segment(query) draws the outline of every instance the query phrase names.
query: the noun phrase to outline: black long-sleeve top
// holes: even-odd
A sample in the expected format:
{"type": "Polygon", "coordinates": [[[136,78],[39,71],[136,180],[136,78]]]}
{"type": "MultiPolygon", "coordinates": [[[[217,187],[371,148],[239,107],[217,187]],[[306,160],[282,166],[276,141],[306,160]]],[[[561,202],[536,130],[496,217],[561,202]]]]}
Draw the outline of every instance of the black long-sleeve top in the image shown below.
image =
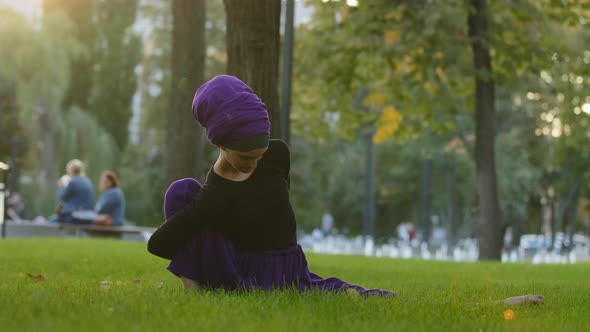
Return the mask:
{"type": "Polygon", "coordinates": [[[260,251],[287,248],[296,244],[296,222],[289,196],[289,182],[290,160],[288,145],[280,140],[270,140],[269,147],[259,162],[253,174],[245,181],[232,181],[219,176],[211,169],[200,192],[193,201],[158,228],[148,241],[148,252],[166,259],[172,259],[176,252],[197,233],[204,228],[218,231],[226,235],[239,250],[260,251]]]}

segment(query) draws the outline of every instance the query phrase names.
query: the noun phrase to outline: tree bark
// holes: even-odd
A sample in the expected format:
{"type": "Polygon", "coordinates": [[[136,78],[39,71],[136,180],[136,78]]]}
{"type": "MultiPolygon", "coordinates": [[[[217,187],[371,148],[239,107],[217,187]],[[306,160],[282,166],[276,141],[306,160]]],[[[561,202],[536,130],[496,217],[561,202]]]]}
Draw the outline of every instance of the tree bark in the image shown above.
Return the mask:
{"type": "Polygon", "coordinates": [[[424,242],[429,243],[431,235],[431,220],[432,186],[432,159],[429,157],[423,157],[421,163],[422,163],[421,182],[421,196],[420,200],[421,210],[421,217],[422,239],[424,242]]]}
{"type": "Polygon", "coordinates": [[[580,200],[580,196],[581,182],[577,181],[576,183],[574,196],[572,200],[572,205],[569,210],[568,217],[568,225],[564,233],[566,237],[564,239],[568,239],[569,245],[569,251],[574,250],[574,244],[573,239],[577,224],[577,213],[579,205],[580,200]]]}
{"type": "Polygon", "coordinates": [[[447,227],[448,231],[447,236],[447,240],[450,248],[454,247],[456,243],[458,230],[457,201],[456,193],[457,189],[457,176],[456,171],[454,167],[454,161],[451,161],[451,164],[449,166],[447,178],[448,194],[448,222],[447,227]]]}
{"type": "Polygon", "coordinates": [[[479,259],[484,260],[501,260],[502,228],[498,195],[494,147],[495,143],[495,84],[493,79],[490,52],[487,42],[488,40],[486,0],[470,0],[468,19],[469,34],[471,41],[472,52],[475,74],[475,86],[476,90],[475,105],[476,138],[474,155],[476,164],[476,180],[478,193],[479,207],[478,225],[479,259]]]}
{"type": "Polygon", "coordinates": [[[281,0],[224,0],[226,14],[227,28],[226,38],[228,57],[227,72],[241,79],[253,89],[266,105],[271,121],[271,136],[277,138],[281,136],[278,90],[278,79],[280,44],[280,22],[281,0]]]}
{"type": "Polygon", "coordinates": [[[555,245],[556,235],[557,232],[561,231],[564,220],[566,220],[568,214],[572,215],[572,212],[575,220],[575,216],[577,209],[577,202],[579,198],[579,192],[581,184],[580,180],[575,180],[570,190],[565,198],[561,194],[558,203],[558,212],[554,219],[552,223],[552,233],[551,237],[553,250],[557,249],[555,245]],[[574,207],[576,211],[572,211],[574,207]],[[571,208],[570,205],[575,205],[571,208]]]}
{"type": "Polygon", "coordinates": [[[42,160],[43,177],[46,187],[50,192],[54,192],[57,188],[57,174],[56,163],[57,165],[55,143],[52,130],[51,117],[43,98],[39,97],[37,100],[36,109],[38,117],[40,133],[43,144],[42,156],[41,160],[42,160]]]}
{"type": "Polygon", "coordinates": [[[204,157],[202,153],[203,147],[202,130],[191,118],[191,104],[195,91],[204,82],[205,50],[205,0],[172,0],[172,7],[173,25],[172,32],[171,72],[170,109],[168,113],[167,140],[167,177],[169,181],[184,177],[196,177],[204,157]]]}

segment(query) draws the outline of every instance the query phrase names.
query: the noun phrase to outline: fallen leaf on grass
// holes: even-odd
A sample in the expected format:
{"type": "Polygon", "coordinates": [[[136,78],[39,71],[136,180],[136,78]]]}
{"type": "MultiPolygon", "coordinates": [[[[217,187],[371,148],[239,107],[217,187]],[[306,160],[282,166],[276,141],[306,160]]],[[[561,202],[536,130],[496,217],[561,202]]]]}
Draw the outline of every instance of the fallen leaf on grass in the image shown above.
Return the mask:
{"type": "Polygon", "coordinates": [[[138,283],[142,280],[138,279],[132,279],[132,282],[134,283],[138,283]]]}
{"type": "Polygon", "coordinates": [[[163,283],[161,280],[156,286],[157,289],[161,289],[163,287],[163,283]]]}
{"type": "Polygon", "coordinates": [[[64,286],[59,289],[59,294],[62,295],[63,295],[68,288],[68,286],[64,286]]]}
{"type": "Polygon", "coordinates": [[[122,281],[118,280],[117,282],[116,280],[116,285],[119,286],[126,284],[122,281]]]}
{"type": "Polygon", "coordinates": [[[106,290],[110,289],[110,285],[112,285],[112,281],[102,281],[100,287],[100,289],[105,290],[106,290]]]}
{"type": "Polygon", "coordinates": [[[514,319],[515,315],[514,311],[510,309],[506,310],[505,310],[503,314],[505,320],[510,320],[514,319]]]}
{"type": "Polygon", "coordinates": [[[45,281],[45,277],[42,275],[33,275],[29,273],[27,273],[26,276],[30,278],[34,279],[38,281],[45,281]]]}

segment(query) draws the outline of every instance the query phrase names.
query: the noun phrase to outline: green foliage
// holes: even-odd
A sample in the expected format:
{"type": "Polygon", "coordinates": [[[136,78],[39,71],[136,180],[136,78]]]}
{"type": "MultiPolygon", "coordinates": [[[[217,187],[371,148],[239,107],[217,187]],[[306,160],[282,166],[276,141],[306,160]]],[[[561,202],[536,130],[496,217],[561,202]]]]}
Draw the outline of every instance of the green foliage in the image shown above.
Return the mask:
{"type": "Polygon", "coordinates": [[[125,148],[129,135],[128,126],[132,115],[131,102],[137,87],[135,69],[139,61],[141,49],[140,38],[132,29],[135,19],[138,1],[120,0],[100,1],[94,14],[98,19],[96,23],[97,37],[93,42],[93,54],[98,59],[93,62],[93,83],[91,92],[89,96],[88,110],[97,119],[98,123],[112,135],[120,148],[125,148]]]}
{"type": "Polygon", "coordinates": [[[321,226],[321,217],[328,210],[335,218],[335,227],[344,232],[360,233],[362,216],[364,162],[363,156],[365,155],[362,144],[333,139],[320,144],[312,144],[302,138],[298,137],[293,139],[291,149],[291,198],[298,222],[298,227],[308,232],[321,226]]]}
{"type": "Polygon", "coordinates": [[[75,39],[87,48],[84,56],[76,59],[72,62],[72,70],[69,78],[73,84],[68,86],[63,105],[66,109],[72,106],[77,106],[93,115],[99,123],[103,127],[112,135],[120,148],[124,148],[128,139],[128,126],[132,114],[131,107],[131,101],[136,89],[136,81],[135,68],[141,55],[140,38],[132,29],[135,19],[138,1],[115,0],[109,1],[85,0],[50,0],[44,6],[44,12],[49,13],[56,11],[62,11],[68,17],[75,27],[75,39]]]}
{"type": "Polygon", "coordinates": [[[11,46],[0,48],[0,61],[4,64],[0,69],[4,78],[16,82],[16,86],[19,104],[21,104],[20,121],[24,123],[29,123],[33,117],[33,106],[36,102],[36,97],[41,97],[46,100],[52,110],[57,109],[60,101],[69,83],[70,60],[78,56],[85,50],[72,36],[72,25],[62,12],[58,11],[44,16],[42,30],[36,27],[23,16],[5,7],[0,7],[0,44],[11,46]]]}
{"type": "MultiPolygon", "coordinates": [[[[456,212],[463,223],[471,223],[472,214],[477,212],[475,184],[470,173],[475,169],[470,157],[473,149],[474,127],[471,120],[473,105],[473,76],[486,74],[473,72],[466,18],[469,9],[464,1],[420,1],[358,1],[358,7],[349,7],[345,1],[307,1],[307,5],[314,9],[312,20],[298,27],[295,61],[294,103],[292,117],[294,133],[305,136],[308,142],[326,142],[334,135],[351,138],[370,127],[383,128],[382,114],[392,106],[403,117],[399,126],[388,138],[394,142],[380,144],[377,175],[378,196],[377,229],[380,234],[391,234],[393,226],[402,221],[417,221],[419,207],[420,157],[425,150],[434,158],[432,213],[443,217],[451,207],[445,196],[451,168],[459,168],[456,212]],[[449,146],[460,146],[461,155],[447,150],[449,146]]],[[[589,54],[587,49],[589,13],[585,2],[511,0],[490,2],[489,39],[497,93],[497,157],[500,198],[505,224],[525,223],[529,229],[540,229],[540,202],[549,185],[542,180],[562,166],[566,150],[574,154],[577,172],[570,179],[588,179],[589,162],[587,155],[587,121],[580,109],[586,98],[589,54]],[[560,125],[563,133],[559,139],[551,138],[551,132],[560,125]],[[539,212],[530,212],[533,205],[539,212]],[[535,213],[539,218],[526,217],[535,213]],[[550,136],[540,140],[539,135],[550,136]]]]}
{"type": "Polygon", "coordinates": [[[57,203],[54,192],[55,186],[37,175],[48,165],[43,165],[40,157],[44,135],[37,128],[38,104],[41,99],[51,121],[51,135],[55,148],[53,159],[59,172],[64,171],[67,161],[77,157],[86,163],[88,176],[95,181],[103,170],[113,168],[119,157],[119,150],[113,139],[92,116],[75,107],[65,112],[60,108],[68,86],[71,61],[84,52],[84,48],[73,38],[71,23],[61,11],[54,11],[44,16],[40,30],[18,14],[5,10],[1,12],[0,37],[3,45],[11,45],[10,49],[0,49],[0,57],[6,66],[2,66],[3,75],[14,82],[20,112],[18,121],[24,129],[30,148],[24,166],[24,175],[28,175],[33,181],[23,185],[22,190],[28,199],[30,207],[35,214],[49,215],[57,203]]]}
{"type": "Polygon", "coordinates": [[[8,157],[11,152],[11,141],[10,137],[15,137],[23,134],[23,129],[20,123],[18,113],[18,107],[15,83],[11,80],[7,80],[0,76],[0,136],[2,139],[0,142],[0,161],[8,160],[8,157]]]}

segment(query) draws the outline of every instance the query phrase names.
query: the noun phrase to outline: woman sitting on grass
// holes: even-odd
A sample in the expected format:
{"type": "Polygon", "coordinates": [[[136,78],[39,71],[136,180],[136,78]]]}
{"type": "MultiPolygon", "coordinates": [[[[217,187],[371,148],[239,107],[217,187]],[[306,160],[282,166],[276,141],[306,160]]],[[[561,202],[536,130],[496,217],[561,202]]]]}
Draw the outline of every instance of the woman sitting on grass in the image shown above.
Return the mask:
{"type": "MultiPolygon", "coordinates": [[[[266,107],[247,85],[233,76],[222,75],[214,78],[198,90],[193,101],[193,116],[206,130],[208,140],[220,149],[219,157],[209,172],[204,187],[192,179],[179,180],[172,184],[166,194],[164,205],[166,221],[152,236],[148,243],[148,249],[153,255],[172,260],[167,269],[181,278],[186,289],[204,287],[228,289],[254,289],[295,288],[301,290],[315,289],[364,295],[395,296],[394,292],[376,289],[368,289],[347,283],[337,278],[322,278],[310,272],[303,251],[296,241],[296,223],[289,196],[290,155],[287,145],[279,140],[269,140],[270,124],[266,107]]],[[[504,300],[509,304],[541,302],[541,297],[526,296],[504,300]]]]}

